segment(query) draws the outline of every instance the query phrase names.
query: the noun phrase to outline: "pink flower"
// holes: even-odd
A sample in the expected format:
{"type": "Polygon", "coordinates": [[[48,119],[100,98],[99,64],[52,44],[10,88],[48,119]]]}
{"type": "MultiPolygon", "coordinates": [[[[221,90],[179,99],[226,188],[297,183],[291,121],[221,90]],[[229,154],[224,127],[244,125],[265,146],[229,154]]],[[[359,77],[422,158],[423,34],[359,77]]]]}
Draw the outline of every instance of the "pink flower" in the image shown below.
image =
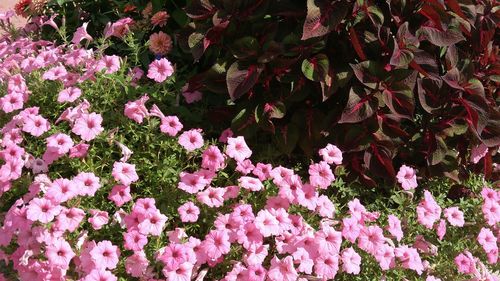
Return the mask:
{"type": "Polygon", "coordinates": [[[176,270],[168,271],[163,270],[164,275],[167,277],[167,280],[172,281],[190,281],[192,276],[192,274],[193,264],[192,264],[188,262],[183,262],[185,263],[180,264],[178,268],[176,270]]]}
{"type": "Polygon", "coordinates": [[[174,70],[170,62],[165,58],[161,58],[163,59],[153,61],[149,66],[147,77],[159,83],[163,82],[164,81],[174,73],[174,70]]]}
{"type": "Polygon", "coordinates": [[[57,215],[62,211],[61,207],[57,205],[53,205],[52,201],[48,200],[44,198],[34,198],[27,207],[26,216],[29,220],[34,221],[39,221],[42,223],[48,223],[52,221],[56,215],[57,215]]]}
{"type": "Polygon", "coordinates": [[[86,156],[88,152],[90,145],[85,143],[79,143],[71,148],[69,152],[69,157],[72,158],[82,158],[86,156]]]}
{"type": "Polygon", "coordinates": [[[319,155],[322,156],[323,160],[329,164],[332,164],[341,165],[343,160],[342,153],[339,148],[334,145],[330,144],[329,143],[326,147],[319,150],[319,155]]]}
{"type": "Polygon", "coordinates": [[[128,18],[123,18],[113,23],[108,23],[104,30],[105,38],[107,38],[110,36],[114,36],[119,38],[123,38],[130,30],[130,26],[134,24],[134,20],[132,18],[126,17],[128,18]]]}
{"type": "Polygon", "coordinates": [[[257,163],[255,168],[252,170],[252,174],[253,174],[258,177],[261,181],[264,181],[270,178],[270,173],[272,170],[272,165],[270,164],[257,163]]]}
{"type": "Polygon", "coordinates": [[[109,216],[107,212],[93,209],[91,209],[89,213],[93,216],[87,220],[91,223],[92,227],[96,230],[97,230],[101,229],[104,225],[108,224],[109,220],[109,216]]]}
{"type": "Polygon", "coordinates": [[[417,187],[418,186],[415,171],[414,169],[403,164],[400,168],[396,177],[398,181],[401,185],[404,190],[411,190],[417,187]]]}
{"type": "Polygon", "coordinates": [[[217,146],[211,145],[203,152],[202,157],[202,162],[201,167],[205,169],[214,170],[212,171],[217,171],[223,168],[225,164],[225,160],[224,156],[217,146]]]}
{"type": "Polygon", "coordinates": [[[434,222],[440,218],[441,213],[441,209],[432,196],[432,195],[427,189],[424,193],[424,200],[421,201],[417,207],[417,221],[428,229],[432,229],[434,222]]]}
{"type": "Polygon", "coordinates": [[[82,93],[80,89],[76,87],[69,87],[59,92],[57,100],[60,103],[69,102],[73,102],[80,97],[82,93]]]}
{"type": "Polygon", "coordinates": [[[115,185],[108,196],[108,199],[114,202],[117,207],[120,207],[131,200],[132,200],[132,197],[130,193],[130,188],[129,186],[121,185],[115,185]]]}
{"type": "Polygon", "coordinates": [[[125,233],[124,234],[124,245],[125,249],[126,249],[134,251],[141,251],[148,242],[147,236],[142,234],[138,231],[134,230],[132,230],[125,233]]]}
{"type": "Polygon", "coordinates": [[[316,259],[315,266],[314,266],[316,274],[324,279],[334,279],[338,271],[339,267],[339,258],[338,254],[334,253],[331,254],[323,255],[322,255],[316,259]]]}
{"type": "Polygon", "coordinates": [[[439,240],[442,240],[444,237],[446,233],[447,228],[446,227],[446,221],[443,219],[442,218],[437,226],[436,224],[436,229],[439,240]]]}
{"type": "Polygon", "coordinates": [[[354,243],[358,237],[360,233],[361,229],[361,227],[359,224],[357,219],[353,217],[347,217],[349,218],[344,218],[342,222],[342,236],[352,243],[354,243]]]}
{"type": "Polygon", "coordinates": [[[486,221],[488,225],[492,226],[500,222],[500,205],[499,201],[495,200],[486,199],[483,204],[482,209],[483,214],[486,221]]]}
{"type": "Polygon", "coordinates": [[[272,235],[278,235],[280,231],[279,222],[268,210],[264,209],[258,212],[257,217],[256,217],[254,222],[256,227],[258,228],[260,232],[264,237],[268,237],[272,235]]]}
{"type": "Polygon", "coordinates": [[[143,251],[135,251],[134,254],[128,257],[127,258],[125,262],[125,268],[127,273],[134,277],[138,278],[144,276],[145,276],[149,263],[149,261],[143,251]]]}
{"type": "Polygon", "coordinates": [[[402,239],[404,235],[402,230],[401,227],[401,222],[397,217],[393,215],[389,215],[388,218],[388,224],[387,229],[391,235],[395,237],[398,242],[402,239]]]}
{"type": "Polygon", "coordinates": [[[451,225],[459,227],[463,227],[464,223],[465,223],[464,218],[463,212],[460,211],[458,207],[451,207],[444,210],[444,215],[448,221],[451,225]]]}
{"type": "Polygon", "coordinates": [[[62,239],[56,239],[46,247],[45,254],[48,260],[51,264],[59,267],[63,269],[67,269],[71,260],[72,260],[75,255],[68,242],[62,239]]]}
{"type": "Polygon", "coordinates": [[[100,183],[100,179],[92,173],[88,173],[82,172],[77,175],[74,179],[74,181],[78,186],[79,195],[85,195],[94,196],[95,192],[101,187],[100,183]]]}
{"type": "Polygon", "coordinates": [[[124,114],[130,119],[140,124],[142,123],[144,118],[150,115],[145,105],[145,103],[149,100],[149,96],[145,94],[139,99],[135,101],[128,101],[126,105],[125,104],[124,114]]]}
{"type": "Polygon", "coordinates": [[[85,217],[85,213],[83,210],[76,208],[69,208],[71,209],[66,209],[64,210],[57,216],[55,226],[56,224],[57,229],[62,230],[67,230],[70,232],[74,232],[79,226],[85,217]]]}
{"type": "Polygon", "coordinates": [[[217,259],[223,255],[229,253],[230,249],[230,245],[229,238],[227,231],[221,230],[211,230],[204,240],[204,249],[209,257],[213,259],[217,259]]]}
{"type": "Polygon", "coordinates": [[[2,109],[5,113],[9,113],[15,110],[21,109],[24,105],[24,101],[23,94],[18,92],[13,92],[11,93],[6,95],[0,98],[0,105],[2,109]]]}
{"type": "Polygon", "coordinates": [[[141,233],[147,235],[160,236],[163,229],[167,220],[167,218],[165,215],[161,214],[159,210],[156,210],[152,212],[148,212],[145,217],[142,221],[138,226],[141,233]]]}
{"type": "Polygon", "coordinates": [[[51,81],[59,80],[63,80],[66,76],[68,73],[65,67],[63,66],[57,66],[48,70],[43,74],[42,78],[45,80],[53,80],[51,81]]]}
{"type": "Polygon", "coordinates": [[[210,180],[204,177],[200,172],[192,173],[181,172],[180,175],[180,181],[178,184],[178,188],[189,193],[194,194],[202,190],[209,184],[210,184],[210,180]]]}
{"type": "Polygon", "coordinates": [[[421,275],[424,269],[420,256],[415,248],[409,247],[405,245],[404,245],[395,249],[395,254],[397,258],[401,261],[403,268],[406,268],[411,269],[415,271],[420,275],[421,275]]]}
{"type": "Polygon", "coordinates": [[[101,269],[114,269],[118,265],[120,252],[117,246],[113,245],[110,241],[105,240],[97,243],[96,247],[93,248],[90,252],[91,257],[95,264],[101,269]]]}
{"type": "Polygon", "coordinates": [[[483,227],[480,232],[477,238],[478,243],[480,244],[487,253],[493,250],[498,250],[497,242],[497,238],[489,228],[487,228],[483,227]]]}
{"type": "Polygon", "coordinates": [[[239,136],[235,138],[229,137],[228,140],[228,144],[226,148],[226,154],[237,161],[240,162],[248,158],[252,155],[252,152],[247,145],[245,141],[243,136],[239,136]]]}
{"type": "Polygon", "coordinates": [[[233,137],[234,134],[230,128],[228,128],[224,130],[221,134],[218,140],[223,143],[227,143],[228,138],[233,137]]]}
{"type": "Polygon", "coordinates": [[[470,161],[475,164],[477,164],[488,152],[488,148],[485,144],[481,143],[480,145],[474,147],[471,151],[471,157],[470,161]]]}
{"type": "Polygon", "coordinates": [[[118,279],[115,275],[108,271],[101,269],[95,269],[91,271],[82,281],[117,281],[118,279]]]}
{"type": "Polygon", "coordinates": [[[328,188],[335,179],[335,176],[334,176],[330,167],[325,161],[321,161],[321,162],[315,164],[311,164],[309,167],[309,180],[311,185],[324,189],[328,188]]]}
{"type": "Polygon", "coordinates": [[[286,256],[283,260],[279,260],[275,255],[271,261],[271,265],[268,272],[268,276],[269,280],[274,281],[294,281],[298,279],[298,274],[293,264],[293,260],[292,256],[286,256]]]}
{"type": "Polygon", "coordinates": [[[97,62],[96,69],[98,71],[106,70],[105,72],[106,74],[110,74],[114,73],[120,69],[120,61],[121,61],[120,57],[116,56],[117,55],[107,56],[107,55],[103,57],[97,62]]]}
{"type": "Polygon", "coordinates": [[[248,190],[253,191],[259,191],[264,188],[264,187],[261,181],[255,178],[251,177],[243,176],[245,177],[240,177],[238,180],[240,186],[248,190]]]}
{"type": "Polygon", "coordinates": [[[183,127],[182,123],[179,120],[177,116],[167,116],[163,118],[162,117],[161,122],[160,129],[162,133],[166,134],[172,137],[176,136],[182,129],[183,127]]]}
{"type": "Polygon", "coordinates": [[[197,149],[202,147],[204,142],[201,134],[201,130],[199,129],[192,129],[188,131],[186,131],[179,136],[178,143],[182,146],[188,151],[193,151],[197,149]]]}
{"type": "Polygon", "coordinates": [[[358,246],[362,249],[371,254],[375,254],[377,249],[385,242],[385,238],[383,235],[383,230],[379,226],[374,225],[366,227],[362,229],[358,238],[358,246]]]}
{"type": "Polygon", "coordinates": [[[200,211],[198,207],[193,203],[189,201],[178,208],[178,212],[181,218],[182,223],[183,222],[196,222],[200,213],[200,211]]]}
{"type": "Polygon", "coordinates": [[[475,264],[474,260],[469,257],[472,255],[467,254],[467,251],[466,254],[462,253],[455,257],[454,261],[456,265],[458,270],[460,273],[469,274],[473,273],[475,270],[475,264]]]}
{"type": "Polygon", "coordinates": [[[202,93],[198,91],[190,92],[187,91],[188,87],[188,85],[185,85],[182,89],[182,94],[188,104],[194,103],[201,100],[203,95],[202,93]]]}
{"type": "Polygon", "coordinates": [[[342,236],[341,232],[337,231],[332,227],[328,226],[323,226],[321,230],[316,233],[316,241],[319,246],[319,253],[324,254],[339,253],[342,242],[342,236]]]}
{"type": "Polygon", "coordinates": [[[72,132],[80,136],[84,141],[88,141],[92,140],[104,130],[101,126],[103,120],[101,115],[93,112],[89,114],[81,114],[76,120],[74,126],[73,124],[72,132]]]}
{"type": "Polygon", "coordinates": [[[81,27],[78,27],[74,34],[71,42],[76,45],[77,44],[79,44],[82,40],[87,39],[88,41],[92,41],[93,39],[87,32],[87,30],[88,22],[84,23],[83,23],[81,27]]]}
{"type": "Polygon", "coordinates": [[[361,256],[355,252],[355,250],[351,247],[350,247],[343,250],[341,255],[343,270],[348,273],[356,275],[358,275],[360,271],[361,260],[361,256]]]}
{"type": "Polygon", "coordinates": [[[386,244],[382,244],[376,251],[374,256],[382,270],[387,270],[394,267],[395,265],[395,257],[394,248],[386,244]]]}
{"type": "Polygon", "coordinates": [[[225,190],[224,188],[220,188],[208,187],[206,190],[198,193],[197,196],[198,201],[210,207],[220,207],[222,206],[224,202],[224,198],[225,190]]]}
{"type": "Polygon", "coordinates": [[[139,178],[135,170],[135,166],[134,164],[130,164],[123,162],[116,162],[113,164],[113,168],[112,175],[116,181],[117,181],[124,185],[128,186],[134,182],[136,182],[139,178]]]}
{"type": "Polygon", "coordinates": [[[25,132],[27,132],[36,137],[38,137],[49,130],[50,129],[50,125],[48,121],[46,119],[39,115],[30,115],[25,118],[24,117],[24,122],[22,130],[25,132]]]}

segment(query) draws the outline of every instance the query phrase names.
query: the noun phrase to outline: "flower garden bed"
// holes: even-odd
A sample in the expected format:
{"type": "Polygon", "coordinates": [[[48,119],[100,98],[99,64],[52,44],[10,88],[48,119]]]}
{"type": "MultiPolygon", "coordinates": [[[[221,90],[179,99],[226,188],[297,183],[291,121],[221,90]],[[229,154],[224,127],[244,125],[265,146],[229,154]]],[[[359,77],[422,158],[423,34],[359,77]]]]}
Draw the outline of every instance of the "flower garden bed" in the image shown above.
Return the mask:
{"type": "MultiPolygon", "coordinates": [[[[202,87],[194,87],[196,79],[215,79],[198,76],[198,66],[181,65],[180,47],[165,32],[155,32],[145,47],[132,29],[135,20],[124,18],[108,23],[100,36],[88,33],[88,23],[83,23],[68,35],[72,23],[63,26],[57,17],[34,17],[22,31],[10,26],[11,13],[0,13],[0,26],[11,32],[0,41],[0,280],[152,280],[252,280],[499,280],[498,243],[500,236],[500,194],[496,161],[498,152],[496,120],[498,93],[489,91],[495,87],[493,74],[464,81],[453,71],[446,77],[449,87],[468,93],[452,109],[467,112],[450,121],[458,128],[463,124],[467,132],[445,131],[436,146],[448,139],[449,146],[418,165],[391,159],[381,132],[373,133],[373,142],[364,148],[349,149],[334,142],[311,146],[311,155],[294,147],[283,155],[261,141],[267,136],[250,136],[237,121],[219,124],[208,118],[214,109],[208,95],[212,86],[205,80],[202,87]],[[456,143],[453,136],[463,136],[484,142],[456,143]],[[362,170],[355,164],[361,151],[364,155],[362,170]],[[439,166],[439,177],[427,171],[439,166]],[[489,115],[488,121],[481,119],[485,109],[489,115]],[[457,164],[449,172],[446,167],[457,164]]],[[[236,70],[236,86],[229,82],[227,104],[254,111],[253,120],[259,115],[258,102],[250,98],[239,103],[252,87],[236,70]]],[[[275,101],[265,103],[263,109],[275,132],[292,125],[277,121],[303,109],[291,106],[285,110],[275,101]]],[[[323,56],[315,54],[316,59],[304,59],[302,76],[324,85],[321,68],[323,56]]],[[[382,106],[376,118],[382,122],[391,114],[405,106],[404,101],[397,98],[388,106],[382,106]]],[[[168,25],[168,13],[158,10],[150,19],[154,28],[168,25]]],[[[32,2],[48,4],[44,1],[22,1],[17,12],[35,12],[32,2]]],[[[358,70],[370,65],[353,66],[355,75],[369,89],[372,82],[358,70]]],[[[433,89],[422,73],[430,70],[416,69],[415,73],[428,91],[433,89]]],[[[396,75],[400,65],[392,65],[385,75],[396,75]]],[[[450,4],[455,14],[469,6],[450,4]]],[[[287,144],[291,135],[286,132],[277,145],[287,144]]],[[[363,104],[338,113],[345,117],[363,104]]],[[[193,5],[185,9],[194,18],[193,5]]],[[[308,139],[306,129],[297,138],[308,139]]],[[[314,27],[308,36],[318,37],[314,27]]],[[[250,66],[245,73],[246,77],[253,75],[250,66]]],[[[491,70],[496,62],[485,61],[491,70]]],[[[395,123],[386,123],[393,129],[397,131],[395,123]]]]}

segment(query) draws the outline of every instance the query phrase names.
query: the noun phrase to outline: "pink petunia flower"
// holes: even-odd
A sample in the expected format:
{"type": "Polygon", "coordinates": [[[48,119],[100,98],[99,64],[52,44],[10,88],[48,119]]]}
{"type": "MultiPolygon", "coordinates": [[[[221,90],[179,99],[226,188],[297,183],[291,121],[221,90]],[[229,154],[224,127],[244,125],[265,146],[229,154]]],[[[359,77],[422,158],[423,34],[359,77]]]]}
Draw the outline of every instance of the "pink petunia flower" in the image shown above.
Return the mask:
{"type": "Polygon", "coordinates": [[[63,239],[56,239],[46,247],[45,254],[48,260],[52,265],[57,266],[63,269],[68,269],[70,261],[72,260],[75,255],[68,242],[63,239]]]}
{"type": "Polygon", "coordinates": [[[128,101],[126,105],[125,104],[124,115],[126,116],[130,119],[140,124],[144,121],[142,120],[149,115],[148,109],[146,108],[145,103],[149,100],[149,96],[146,94],[139,99],[134,101],[128,101]]]}
{"type": "Polygon", "coordinates": [[[179,136],[178,143],[182,146],[188,151],[193,151],[197,149],[202,147],[204,143],[203,138],[201,134],[201,130],[199,129],[193,129],[184,132],[179,136]]]}
{"type": "Polygon", "coordinates": [[[135,166],[136,165],[123,162],[114,162],[113,167],[112,175],[114,179],[124,185],[128,186],[134,182],[136,182],[139,178],[135,170],[135,166]]]}
{"type": "Polygon", "coordinates": [[[56,215],[60,213],[62,209],[59,205],[54,205],[50,200],[43,198],[34,198],[27,207],[26,216],[29,220],[34,221],[39,221],[42,223],[48,223],[52,221],[56,215]]]}
{"type": "Polygon", "coordinates": [[[134,277],[138,278],[144,276],[145,276],[149,263],[149,261],[146,256],[146,254],[142,251],[135,251],[131,256],[127,257],[127,258],[125,262],[125,268],[127,273],[134,277]]]}
{"type": "Polygon", "coordinates": [[[228,128],[224,130],[219,137],[218,141],[223,143],[227,143],[228,138],[233,137],[234,134],[230,128],[228,128]]]}
{"type": "Polygon", "coordinates": [[[465,223],[464,219],[464,215],[462,211],[460,211],[458,207],[451,207],[444,210],[444,215],[448,221],[451,225],[459,227],[463,227],[464,223],[465,223]]]}
{"type": "Polygon", "coordinates": [[[60,103],[69,102],[73,102],[80,97],[82,93],[80,89],[76,87],[69,87],[59,92],[57,100],[60,103]]]}
{"type": "Polygon", "coordinates": [[[398,242],[402,239],[404,235],[402,230],[401,227],[401,222],[397,217],[393,215],[389,215],[388,218],[388,224],[387,229],[391,235],[395,237],[398,242]]]}
{"type": "Polygon", "coordinates": [[[97,243],[96,247],[93,248],[90,252],[91,257],[95,264],[101,269],[115,269],[119,261],[120,252],[117,246],[113,245],[110,241],[105,240],[97,243]]]}
{"type": "Polygon", "coordinates": [[[268,276],[269,280],[274,281],[294,281],[298,279],[298,274],[294,266],[292,256],[287,256],[281,260],[274,256],[271,261],[271,265],[268,272],[268,276]]]}
{"type": "Polygon", "coordinates": [[[441,208],[436,202],[430,192],[426,190],[424,193],[424,200],[421,201],[417,207],[417,221],[428,229],[432,229],[434,222],[440,218],[441,212],[441,208]]]}
{"type": "Polygon", "coordinates": [[[92,216],[88,220],[91,225],[92,225],[93,229],[97,230],[101,229],[104,225],[108,224],[109,220],[109,216],[107,212],[94,209],[92,209],[89,211],[92,216]]]}
{"type": "Polygon", "coordinates": [[[324,189],[328,188],[335,179],[335,177],[329,165],[325,161],[321,161],[321,162],[309,165],[309,180],[311,185],[324,189]]]}
{"type": "Polygon", "coordinates": [[[22,131],[27,132],[36,137],[38,137],[49,130],[50,130],[50,125],[48,121],[46,119],[39,115],[30,115],[23,119],[25,120],[24,121],[22,131]]]}
{"type": "Polygon", "coordinates": [[[329,143],[326,147],[319,150],[319,155],[322,156],[323,160],[329,164],[332,164],[341,165],[343,160],[342,153],[339,148],[334,145],[330,144],[329,143]]]}
{"type": "Polygon", "coordinates": [[[477,237],[478,244],[479,243],[487,253],[493,250],[498,250],[497,242],[497,238],[492,231],[488,228],[483,227],[477,237]]]}
{"type": "Polygon", "coordinates": [[[89,41],[92,41],[93,39],[87,32],[87,30],[88,22],[84,23],[83,22],[82,26],[78,27],[74,34],[71,42],[76,45],[77,44],[78,44],[83,40],[85,39],[89,41]]]}
{"type": "Polygon", "coordinates": [[[252,152],[246,143],[243,136],[239,136],[235,138],[229,137],[228,140],[228,144],[226,148],[226,152],[225,153],[230,157],[234,159],[239,162],[244,160],[252,155],[252,152]]]}
{"type": "Polygon", "coordinates": [[[170,62],[165,58],[161,58],[163,59],[156,60],[151,63],[148,70],[147,77],[159,83],[163,82],[164,81],[174,73],[174,70],[170,62]]]}
{"type": "Polygon", "coordinates": [[[213,259],[217,259],[223,255],[229,253],[230,249],[230,245],[229,238],[227,231],[221,230],[213,230],[205,237],[204,244],[204,248],[208,256],[213,259]]]}
{"type": "Polygon", "coordinates": [[[141,251],[148,242],[147,236],[143,234],[136,230],[132,230],[123,234],[124,240],[124,245],[125,249],[131,250],[134,251],[141,251]]]}
{"type": "Polygon", "coordinates": [[[121,59],[121,58],[115,55],[109,56],[106,55],[99,60],[96,65],[96,70],[99,71],[105,70],[106,75],[107,74],[111,74],[116,72],[120,69],[121,59]]]}
{"type": "Polygon", "coordinates": [[[473,259],[471,259],[471,255],[470,255],[466,253],[460,253],[459,255],[455,257],[454,261],[456,265],[459,272],[465,274],[470,274],[474,272],[475,270],[475,263],[473,259]]]}
{"type": "Polygon", "coordinates": [[[343,250],[341,255],[342,263],[342,267],[345,272],[356,275],[360,274],[361,257],[360,255],[356,253],[354,249],[350,247],[343,250]]]}
{"type": "Polygon", "coordinates": [[[415,170],[412,168],[405,165],[402,165],[396,176],[396,177],[398,181],[401,185],[404,190],[411,190],[417,187],[418,186],[416,176],[415,170]]]}
{"type": "Polygon", "coordinates": [[[225,164],[225,160],[224,156],[217,146],[211,145],[203,152],[202,157],[202,162],[201,167],[205,169],[214,170],[212,171],[217,171],[223,168],[225,164]]]}
{"type": "Polygon", "coordinates": [[[264,209],[265,210],[260,210],[257,215],[254,222],[256,226],[264,237],[268,237],[272,235],[278,235],[280,231],[279,222],[269,211],[264,209]]]}
{"type": "Polygon", "coordinates": [[[130,193],[130,188],[129,186],[121,185],[115,185],[112,189],[108,196],[108,199],[114,202],[117,207],[120,207],[131,200],[132,200],[132,197],[130,193]]]}
{"type": "Polygon", "coordinates": [[[88,141],[92,140],[104,130],[101,124],[103,120],[101,115],[93,112],[89,114],[81,114],[76,120],[74,126],[73,124],[72,132],[81,137],[83,141],[88,141]]]}
{"type": "Polygon", "coordinates": [[[178,208],[178,212],[180,216],[182,222],[196,222],[200,213],[199,209],[194,203],[189,201],[182,205],[178,208]]]}

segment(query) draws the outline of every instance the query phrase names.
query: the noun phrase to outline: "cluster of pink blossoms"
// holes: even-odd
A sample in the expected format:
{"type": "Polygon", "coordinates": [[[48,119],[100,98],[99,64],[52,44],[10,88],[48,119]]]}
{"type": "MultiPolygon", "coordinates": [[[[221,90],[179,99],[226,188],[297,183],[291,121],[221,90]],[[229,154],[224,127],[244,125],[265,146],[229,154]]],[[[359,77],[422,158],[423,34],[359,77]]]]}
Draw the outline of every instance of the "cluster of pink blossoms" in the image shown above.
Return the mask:
{"type": "MultiPolygon", "coordinates": [[[[157,117],[161,122],[159,130],[170,137],[177,137],[178,142],[187,152],[201,155],[199,170],[180,173],[176,192],[184,192],[192,198],[178,207],[178,214],[170,218],[160,212],[154,198],[133,198],[130,187],[140,180],[134,164],[128,163],[133,152],[118,142],[123,158],[114,163],[111,175],[99,175],[83,171],[70,178],[49,179],[47,172],[62,156],[85,158],[92,141],[104,131],[101,114],[90,111],[91,104],[83,98],[78,84],[94,77],[96,72],[103,71],[109,74],[120,70],[122,60],[114,55],[95,59],[93,53],[76,45],[66,47],[22,38],[14,42],[0,41],[0,83],[6,85],[7,93],[0,98],[0,108],[13,116],[1,129],[0,196],[12,188],[12,184],[24,174],[36,175],[27,192],[13,204],[4,217],[0,229],[0,247],[13,247],[13,252],[0,251],[0,260],[12,263],[20,280],[66,280],[67,273],[82,281],[116,281],[121,260],[127,275],[150,281],[185,281],[203,277],[206,271],[221,264],[236,247],[241,253],[241,259],[235,262],[222,280],[278,281],[334,279],[339,272],[355,275],[361,274],[363,256],[375,260],[382,270],[407,269],[425,277],[427,281],[440,280],[425,257],[437,255],[437,248],[419,234],[412,243],[402,243],[405,234],[400,219],[392,213],[382,220],[380,213],[367,210],[357,198],[349,201],[347,214],[336,214],[334,201],[323,193],[336,180],[332,168],[342,164],[342,152],[331,144],[320,150],[321,161],[309,165],[307,180],[290,168],[251,161],[252,152],[243,138],[225,130],[220,140],[228,143],[223,150],[215,145],[206,146],[201,129],[184,130],[177,116],[165,116],[156,105],[147,108],[147,94],[124,105],[124,115],[140,124],[146,118],[157,117]],[[23,108],[30,94],[24,76],[34,71],[42,71],[44,80],[60,81],[66,88],[53,99],[68,106],[54,122],[68,122],[72,132],[54,132],[49,135],[50,121],[40,115],[37,107],[23,108]],[[219,212],[209,232],[203,237],[188,236],[182,227],[166,230],[167,220],[180,220],[177,225],[195,224],[210,208],[217,209],[226,205],[231,207],[228,213],[219,212]],[[117,206],[114,215],[99,209],[82,209],[74,200],[102,192],[101,177],[113,178],[116,183],[108,193],[108,199],[117,206]],[[118,224],[124,244],[114,244],[108,240],[97,241],[89,238],[89,233],[97,233],[109,223],[118,224]],[[42,158],[35,158],[21,146],[28,135],[46,140],[46,148],[42,158]],[[232,185],[215,187],[215,178],[233,163],[240,177],[232,185]],[[267,193],[269,186],[276,186],[277,194],[267,197],[263,207],[257,207],[245,201],[249,194],[267,193]],[[151,239],[159,242],[166,232],[168,237],[152,258],[147,256],[145,249],[151,239]],[[322,219],[319,228],[313,228],[302,215],[290,211],[292,206],[303,209],[303,213],[322,219]],[[86,221],[93,229],[83,229],[86,221]]],[[[500,214],[500,191],[484,188],[481,194],[483,199],[482,211],[486,223],[477,236],[477,243],[485,252],[489,265],[498,264],[498,245],[500,214]]],[[[425,191],[423,199],[417,207],[417,221],[427,229],[436,229],[439,239],[445,238],[447,223],[454,227],[464,227],[464,214],[456,207],[442,209],[429,191],[425,191]]],[[[499,280],[479,258],[464,250],[454,261],[459,272],[476,280],[499,280]]],[[[412,168],[402,167],[397,179],[405,190],[416,188],[416,177],[412,168]]],[[[128,29],[129,19],[109,26],[106,35],[121,37],[128,29]]],[[[153,66],[160,70],[170,68],[160,60],[153,66]]],[[[150,75],[157,81],[166,79],[166,73],[150,75]]],[[[83,26],[78,36],[90,40],[83,26]]]]}

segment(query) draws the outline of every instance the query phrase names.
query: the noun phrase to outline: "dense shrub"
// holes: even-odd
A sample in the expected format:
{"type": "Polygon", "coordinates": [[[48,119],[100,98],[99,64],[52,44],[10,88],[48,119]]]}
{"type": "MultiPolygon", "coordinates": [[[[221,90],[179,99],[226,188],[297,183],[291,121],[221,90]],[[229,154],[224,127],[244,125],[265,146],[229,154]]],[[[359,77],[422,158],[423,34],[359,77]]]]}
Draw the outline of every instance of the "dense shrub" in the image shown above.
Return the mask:
{"type": "MultiPolygon", "coordinates": [[[[420,175],[431,176],[444,174],[458,181],[468,176],[471,169],[482,172],[489,178],[497,179],[492,166],[500,140],[500,117],[497,86],[499,82],[498,43],[495,38],[500,12],[498,1],[342,1],[319,0],[297,1],[246,1],[195,0],[186,2],[134,1],[115,1],[116,6],[109,6],[106,1],[97,1],[104,13],[90,13],[97,7],[86,0],[79,4],[62,1],[50,1],[46,10],[67,15],[73,29],[90,20],[92,34],[110,20],[128,17],[135,21],[130,25],[140,42],[148,42],[150,34],[164,32],[174,39],[175,51],[167,56],[179,65],[190,65],[183,76],[191,76],[187,90],[205,92],[210,108],[207,113],[209,119],[225,128],[231,122],[232,131],[245,135],[251,143],[272,143],[283,154],[296,157],[299,151],[309,158],[317,149],[329,142],[337,143],[344,152],[353,178],[358,176],[366,185],[375,186],[378,180],[393,181],[397,167],[405,163],[417,167],[420,175]],[[159,11],[171,16],[164,26],[154,25],[151,17],[159,11]],[[471,149],[486,150],[480,163],[470,163],[471,149]]],[[[144,67],[149,64],[152,54],[145,49],[138,55],[144,67]]],[[[115,53],[127,53],[121,40],[117,40],[111,49],[115,53]]],[[[259,154],[273,152],[269,145],[264,145],[259,154]]]]}
{"type": "Polygon", "coordinates": [[[394,179],[396,167],[404,163],[419,167],[420,174],[428,176],[444,173],[454,178],[466,177],[471,148],[485,146],[490,148],[480,166],[484,173],[490,178],[492,158],[500,141],[500,117],[497,86],[499,82],[498,43],[495,39],[500,13],[497,1],[414,1],[344,1],[310,0],[303,1],[192,1],[186,10],[193,22],[185,39],[195,59],[206,70],[190,79],[190,88],[229,96],[235,104],[225,107],[232,112],[232,129],[249,137],[267,131],[273,133],[276,146],[289,155],[299,146],[308,156],[327,142],[337,143],[343,151],[349,167],[367,184],[374,187],[376,178],[394,179]]]}

